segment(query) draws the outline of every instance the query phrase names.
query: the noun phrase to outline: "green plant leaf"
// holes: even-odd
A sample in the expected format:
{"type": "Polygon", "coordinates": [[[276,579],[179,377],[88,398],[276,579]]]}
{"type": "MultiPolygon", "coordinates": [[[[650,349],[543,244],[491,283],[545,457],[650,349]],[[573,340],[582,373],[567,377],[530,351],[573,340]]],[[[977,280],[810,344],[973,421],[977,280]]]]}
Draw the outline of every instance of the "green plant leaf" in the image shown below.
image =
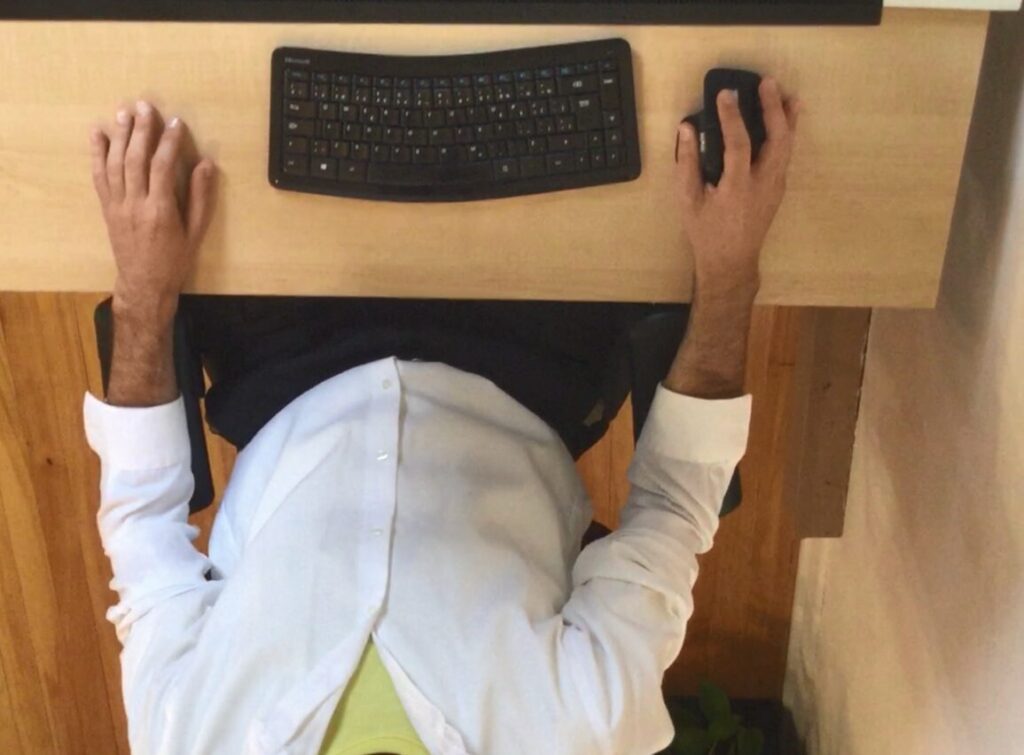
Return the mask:
{"type": "Polygon", "coordinates": [[[707,723],[695,712],[687,707],[681,705],[672,709],[674,723],[677,728],[697,728],[704,729],[707,723]]]}
{"type": "Polygon", "coordinates": [[[739,729],[740,717],[731,714],[727,714],[712,721],[708,729],[708,734],[713,742],[719,742],[728,740],[735,736],[739,729]]]}
{"type": "Polygon", "coordinates": [[[764,737],[761,731],[757,729],[744,727],[739,729],[737,737],[737,755],[761,755],[764,743],[764,737]]]}
{"type": "Polygon", "coordinates": [[[673,751],[678,753],[678,755],[707,755],[711,747],[712,743],[709,739],[706,732],[699,728],[686,727],[679,731],[673,744],[673,751]]]}
{"type": "Polygon", "coordinates": [[[727,696],[720,688],[708,682],[702,682],[699,691],[699,702],[701,711],[711,724],[719,719],[731,717],[731,707],[727,696]]]}

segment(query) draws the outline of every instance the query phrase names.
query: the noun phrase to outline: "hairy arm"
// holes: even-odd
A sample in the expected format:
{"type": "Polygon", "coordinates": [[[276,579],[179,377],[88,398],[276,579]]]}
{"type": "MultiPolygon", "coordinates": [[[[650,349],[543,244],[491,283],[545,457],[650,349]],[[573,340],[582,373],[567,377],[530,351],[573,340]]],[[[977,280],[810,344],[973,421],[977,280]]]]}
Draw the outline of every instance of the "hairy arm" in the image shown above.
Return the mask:
{"type": "Polygon", "coordinates": [[[113,296],[114,344],[107,400],[110,404],[129,407],[155,406],[173,401],[178,394],[173,365],[173,324],[177,301],[212,213],[214,167],[210,159],[201,160],[191,171],[187,198],[180,203],[175,191],[176,177],[187,135],[184,124],[175,118],[165,125],[159,113],[148,103],[140,101],[132,111],[122,107],[109,134],[96,128],[91,135],[94,186],[99,197],[117,267],[113,296]]]}
{"type": "Polygon", "coordinates": [[[798,109],[796,101],[783,101],[776,81],[766,77],[759,89],[768,136],[757,161],[751,165],[751,144],[733,92],[722,91],[717,102],[725,141],[725,170],[718,186],[703,186],[698,165],[697,141],[692,126],[684,123],[679,127],[680,147],[677,168],[685,232],[694,255],[694,296],[687,333],[665,380],[665,387],[675,392],[708,399],[733,398],[742,395],[747,343],[754,300],[759,286],[759,258],[762,244],[783,197],[798,109]]]}

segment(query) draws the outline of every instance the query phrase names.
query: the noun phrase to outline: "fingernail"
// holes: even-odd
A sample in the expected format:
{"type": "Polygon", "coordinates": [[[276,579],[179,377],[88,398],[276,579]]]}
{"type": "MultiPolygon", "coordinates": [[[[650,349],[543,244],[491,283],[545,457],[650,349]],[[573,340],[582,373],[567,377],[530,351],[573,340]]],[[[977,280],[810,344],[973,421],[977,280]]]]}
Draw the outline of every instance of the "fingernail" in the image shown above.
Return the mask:
{"type": "Polygon", "coordinates": [[[685,141],[690,141],[692,138],[692,132],[690,126],[683,124],[685,125],[680,126],[679,131],[680,137],[685,141]]]}
{"type": "Polygon", "coordinates": [[[100,138],[100,130],[96,127],[92,127],[90,130],[90,140],[94,142],[98,141],[100,138]]]}
{"type": "Polygon", "coordinates": [[[180,124],[180,119],[176,116],[172,117],[168,124],[168,128],[175,128],[180,124]]]}
{"type": "Polygon", "coordinates": [[[726,101],[734,104],[738,102],[738,90],[734,89],[727,89],[723,90],[724,96],[726,101]]]}
{"type": "Polygon", "coordinates": [[[127,110],[122,109],[117,112],[116,116],[116,120],[118,124],[122,125],[126,125],[131,121],[131,117],[127,110]]]}
{"type": "Polygon", "coordinates": [[[147,102],[143,100],[139,100],[136,104],[136,108],[137,112],[140,116],[147,116],[151,114],[152,110],[152,106],[147,102]]]}

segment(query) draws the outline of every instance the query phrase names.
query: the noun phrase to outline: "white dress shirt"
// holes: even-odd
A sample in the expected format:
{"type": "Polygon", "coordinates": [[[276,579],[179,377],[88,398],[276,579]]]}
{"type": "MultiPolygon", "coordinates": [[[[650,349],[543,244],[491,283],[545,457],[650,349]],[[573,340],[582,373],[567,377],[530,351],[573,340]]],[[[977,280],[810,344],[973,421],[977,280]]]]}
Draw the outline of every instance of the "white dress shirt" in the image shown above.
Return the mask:
{"type": "Polygon", "coordinates": [[[239,455],[215,522],[207,558],[191,546],[197,530],[186,521],[192,488],[189,444],[182,401],[150,408],[118,408],[85,396],[86,437],[103,462],[98,523],[120,601],[107,613],[121,641],[124,697],[133,754],[313,754],[371,635],[413,724],[427,749],[435,755],[647,755],[666,747],[674,734],[661,694],[662,673],[680,651],[697,571],[696,555],[710,548],[724,491],[746,444],[751,398],[705,402],[659,388],[629,471],[632,488],[619,530],[579,551],[592,511],[568,451],[552,429],[488,380],[438,363],[403,362],[388,358],[344,372],[305,393],[273,418],[239,455]]]}

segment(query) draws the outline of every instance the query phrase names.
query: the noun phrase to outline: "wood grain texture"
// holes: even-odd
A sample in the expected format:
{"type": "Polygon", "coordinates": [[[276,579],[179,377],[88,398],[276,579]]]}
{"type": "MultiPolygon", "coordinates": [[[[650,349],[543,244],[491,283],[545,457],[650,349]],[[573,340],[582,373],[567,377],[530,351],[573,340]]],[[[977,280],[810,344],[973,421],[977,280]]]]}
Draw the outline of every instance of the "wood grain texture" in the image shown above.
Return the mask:
{"type": "Polygon", "coordinates": [[[843,533],[846,507],[871,310],[855,308],[803,308],[797,314],[801,321],[801,335],[794,377],[793,400],[787,445],[790,450],[785,483],[785,500],[792,509],[798,536],[802,538],[840,537],[843,533]]]}
{"type": "MultiPolygon", "coordinates": [[[[102,297],[94,295],[2,294],[0,298],[0,639],[0,752],[29,755],[128,754],[118,663],[119,645],[103,614],[115,598],[108,588],[110,572],[96,533],[95,516],[98,464],[85,445],[80,414],[83,390],[100,390],[91,312],[102,297]]],[[[781,686],[796,556],[794,532],[778,499],[779,440],[786,411],[794,337],[789,310],[759,309],[753,332],[749,381],[756,398],[750,450],[744,463],[745,505],[724,520],[714,551],[704,557],[696,595],[697,608],[683,654],[665,682],[669,692],[692,691],[702,677],[720,681],[734,696],[777,695],[781,686]]],[[[631,417],[627,407],[613,425],[611,432],[580,464],[598,519],[614,527],[626,493],[625,471],[633,449],[631,417]]],[[[209,438],[216,490],[222,493],[234,455],[218,437],[209,438]]],[[[204,548],[215,507],[193,519],[204,531],[199,545],[204,548]]]]}
{"type": "Polygon", "coordinates": [[[687,300],[691,262],[680,237],[672,161],[676,122],[698,107],[704,70],[720,63],[772,72],[807,102],[788,197],[764,253],[762,303],[874,306],[931,306],[936,296],[988,15],[980,12],[887,10],[881,27],[673,27],[332,25],[0,22],[0,259],[0,290],[104,291],[113,273],[89,178],[86,135],[89,125],[110,117],[121,98],[144,96],[190,123],[202,150],[213,155],[222,167],[220,205],[191,289],[209,292],[621,300],[687,300]],[[608,37],[623,36],[633,44],[644,171],[636,182],[523,198],[437,205],[411,205],[316,197],[271,189],[267,179],[270,50],[282,44],[389,53],[453,53],[608,37]]]}

